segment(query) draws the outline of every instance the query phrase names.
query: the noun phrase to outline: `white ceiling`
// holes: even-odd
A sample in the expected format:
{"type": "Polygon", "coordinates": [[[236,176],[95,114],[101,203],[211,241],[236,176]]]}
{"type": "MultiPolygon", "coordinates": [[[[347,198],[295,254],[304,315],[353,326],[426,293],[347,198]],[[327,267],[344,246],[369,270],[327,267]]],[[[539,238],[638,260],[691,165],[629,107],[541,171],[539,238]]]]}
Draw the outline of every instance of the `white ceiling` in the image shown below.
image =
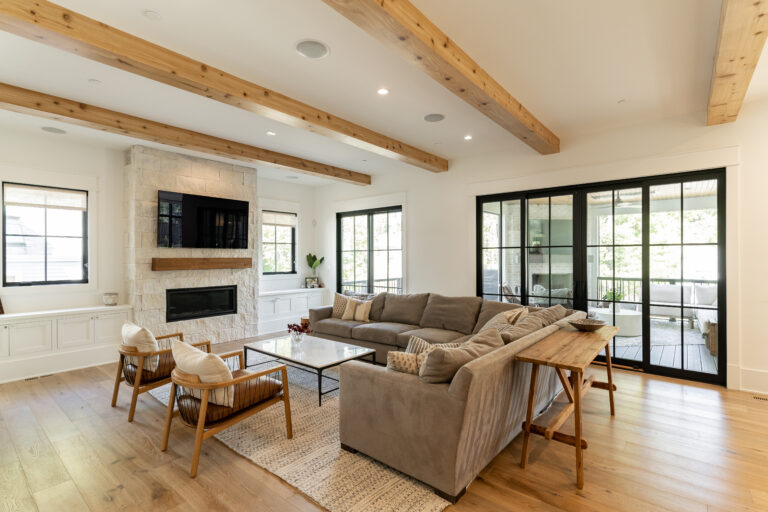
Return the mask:
{"type": "MultiPolygon", "coordinates": [[[[421,10],[562,139],[562,150],[567,152],[569,138],[585,132],[598,131],[701,111],[706,107],[721,0],[585,0],[573,3],[556,0],[412,0],[421,10]]],[[[57,0],[62,5],[146,39],[449,159],[500,151],[533,151],[319,0],[131,0],[57,0]],[[295,52],[296,41],[316,37],[331,47],[329,57],[309,61],[295,52]],[[447,117],[442,123],[425,123],[424,114],[439,112],[447,117]],[[157,22],[141,15],[146,8],[161,14],[157,22]],[[384,97],[375,94],[381,86],[392,92],[384,97]],[[467,132],[475,137],[468,143],[462,139],[467,132]]],[[[241,110],[0,31],[0,81],[374,175],[405,167],[415,172],[426,172],[241,110]],[[278,132],[276,137],[267,137],[266,130],[278,132]],[[94,77],[102,84],[88,83],[94,77]]],[[[71,126],[67,135],[125,148],[136,140],[71,126]]],[[[16,114],[1,113],[0,129],[31,129],[52,123],[16,114]]],[[[768,96],[768,71],[759,66],[749,97],[768,96]]],[[[284,171],[266,170],[264,175],[282,179],[284,171]]],[[[301,176],[306,184],[321,184],[326,180],[301,176]]]]}

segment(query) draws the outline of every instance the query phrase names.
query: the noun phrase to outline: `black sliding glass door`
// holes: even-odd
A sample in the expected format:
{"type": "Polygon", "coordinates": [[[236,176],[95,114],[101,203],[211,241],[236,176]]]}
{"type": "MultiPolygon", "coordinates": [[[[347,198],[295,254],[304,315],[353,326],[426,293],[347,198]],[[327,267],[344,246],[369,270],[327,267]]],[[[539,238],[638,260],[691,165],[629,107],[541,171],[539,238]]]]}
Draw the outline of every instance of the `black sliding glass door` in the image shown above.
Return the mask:
{"type": "Polygon", "coordinates": [[[477,197],[478,226],[478,294],[489,299],[538,306],[559,304],[587,311],[589,316],[621,328],[611,344],[615,363],[640,368],[650,372],[710,382],[725,384],[725,174],[723,169],[649,178],[477,197]]]}

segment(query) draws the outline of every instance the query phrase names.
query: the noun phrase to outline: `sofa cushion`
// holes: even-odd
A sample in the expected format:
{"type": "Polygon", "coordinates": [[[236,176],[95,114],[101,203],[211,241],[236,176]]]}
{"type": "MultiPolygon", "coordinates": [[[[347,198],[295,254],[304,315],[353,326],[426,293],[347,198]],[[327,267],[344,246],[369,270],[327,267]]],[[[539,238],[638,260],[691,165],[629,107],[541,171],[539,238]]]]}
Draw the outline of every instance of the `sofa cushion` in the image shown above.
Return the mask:
{"type": "Polygon", "coordinates": [[[402,345],[398,345],[398,335],[404,332],[412,331],[418,327],[414,325],[390,322],[376,322],[374,323],[366,323],[360,324],[352,328],[351,337],[356,339],[375,342],[393,346],[406,347],[409,336],[402,345]]]}
{"type": "Polygon", "coordinates": [[[456,331],[466,334],[470,334],[474,328],[482,302],[480,297],[448,297],[437,294],[430,294],[419,325],[424,328],[435,328],[456,331]]]}
{"type": "Polygon", "coordinates": [[[372,321],[377,322],[381,321],[381,317],[388,292],[383,292],[378,294],[372,299],[371,308],[369,315],[369,320],[372,321]]]}
{"type": "Polygon", "coordinates": [[[384,322],[418,325],[420,321],[430,294],[413,294],[407,295],[387,294],[380,320],[384,322]]]}
{"type": "Polygon", "coordinates": [[[475,334],[482,330],[487,323],[495,316],[499,313],[523,307],[522,305],[496,301],[487,300],[483,300],[478,316],[477,321],[472,332],[475,334]]]}
{"type": "Polygon", "coordinates": [[[320,320],[312,324],[312,329],[319,333],[327,334],[345,338],[352,338],[352,329],[362,323],[354,320],[343,320],[336,318],[328,318],[326,319],[320,320]]]}
{"type": "Polygon", "coordinates": [[[494,329],[485,329],[457,348],[449,348],[435,347],[430,350],[420,368],[419,377],[424,382],[433,383],[450,382],[456,373],[463,365],[504,345],[503,341],[499,333],[494,329]]]}
{"type": "Polygon", "coordinates": [[[464,335],[462,333],[455,331],[431,328],[424,328],[409,331],[399,334],[398,337],[397,345],[401,347],[406,347],[411,337],[414,336],[425,340],[431,344],[437,344],[453,342],[464,335]]]}
{"type": "MultiPolygon", "coordinates": [[[[563,306],[558,304],[559,305],[552,306],[530,314],[531,316],[541,318],[543,322],[543,326],[548,326],[565,317],[568,311],[563,306]]],[[[525,317],[524,319],[521,321],[525,321],[525,317]]]]}

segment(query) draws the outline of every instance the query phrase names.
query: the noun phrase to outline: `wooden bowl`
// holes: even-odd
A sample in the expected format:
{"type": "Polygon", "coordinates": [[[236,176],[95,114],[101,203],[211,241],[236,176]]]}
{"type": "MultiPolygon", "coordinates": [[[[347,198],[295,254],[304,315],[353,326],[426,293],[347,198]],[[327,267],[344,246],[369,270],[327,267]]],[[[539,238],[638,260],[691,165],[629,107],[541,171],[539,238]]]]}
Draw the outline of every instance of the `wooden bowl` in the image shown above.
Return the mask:
{"type": "Polygon", "coordinates": [[[593,332],[605,326],[605,322],[600,320],[592,319],[580,319],[576,320],[570,321],[568,322],[579,331],[589,332],[593,332]]]}

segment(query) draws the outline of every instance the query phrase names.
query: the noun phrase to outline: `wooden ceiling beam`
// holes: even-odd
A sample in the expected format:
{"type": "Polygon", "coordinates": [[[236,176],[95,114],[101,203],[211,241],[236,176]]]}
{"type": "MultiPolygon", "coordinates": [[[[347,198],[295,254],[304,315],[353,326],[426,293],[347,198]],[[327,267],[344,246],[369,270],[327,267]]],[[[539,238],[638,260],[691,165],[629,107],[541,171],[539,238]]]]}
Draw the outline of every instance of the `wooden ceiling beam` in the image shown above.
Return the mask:
{"type": "Polygon", "coordinates": [[[122,135],[162,144],[246,162],[258,162],[306,174],[359,185],[371,185],[371,175],[332,166],[277,152],[184,129],[78,102],[6,84],[0,83],[0,108],[122,135]]]}
{"type": "Polygon", "coordinates": [[[343,143],[435,172],[448,171],[447,160],[331,114],[193,59],[167,49],[45,0],[0,0],[0,29],[24,37],[142,76],[267,117],[286,124],[326,136],[343,143]]]}
{"type": "Polygon", "coordinates": [[[757,0],[723,0],[722,4],[719,31],[711,82],[707,116],[707,126],[731,122],[736,120],[764,46],[768,32],[768,2],[757,0]]]}
{"type": "Polygon", "coordinates": [[[407,0],[324,0],[324,2],[374,37],[397,51],[407,60],[447,88],[452,92],[540,153],[547,154],[559,152],[560,144],[559,138],[522,105],[452,40],[407,0]]]}

